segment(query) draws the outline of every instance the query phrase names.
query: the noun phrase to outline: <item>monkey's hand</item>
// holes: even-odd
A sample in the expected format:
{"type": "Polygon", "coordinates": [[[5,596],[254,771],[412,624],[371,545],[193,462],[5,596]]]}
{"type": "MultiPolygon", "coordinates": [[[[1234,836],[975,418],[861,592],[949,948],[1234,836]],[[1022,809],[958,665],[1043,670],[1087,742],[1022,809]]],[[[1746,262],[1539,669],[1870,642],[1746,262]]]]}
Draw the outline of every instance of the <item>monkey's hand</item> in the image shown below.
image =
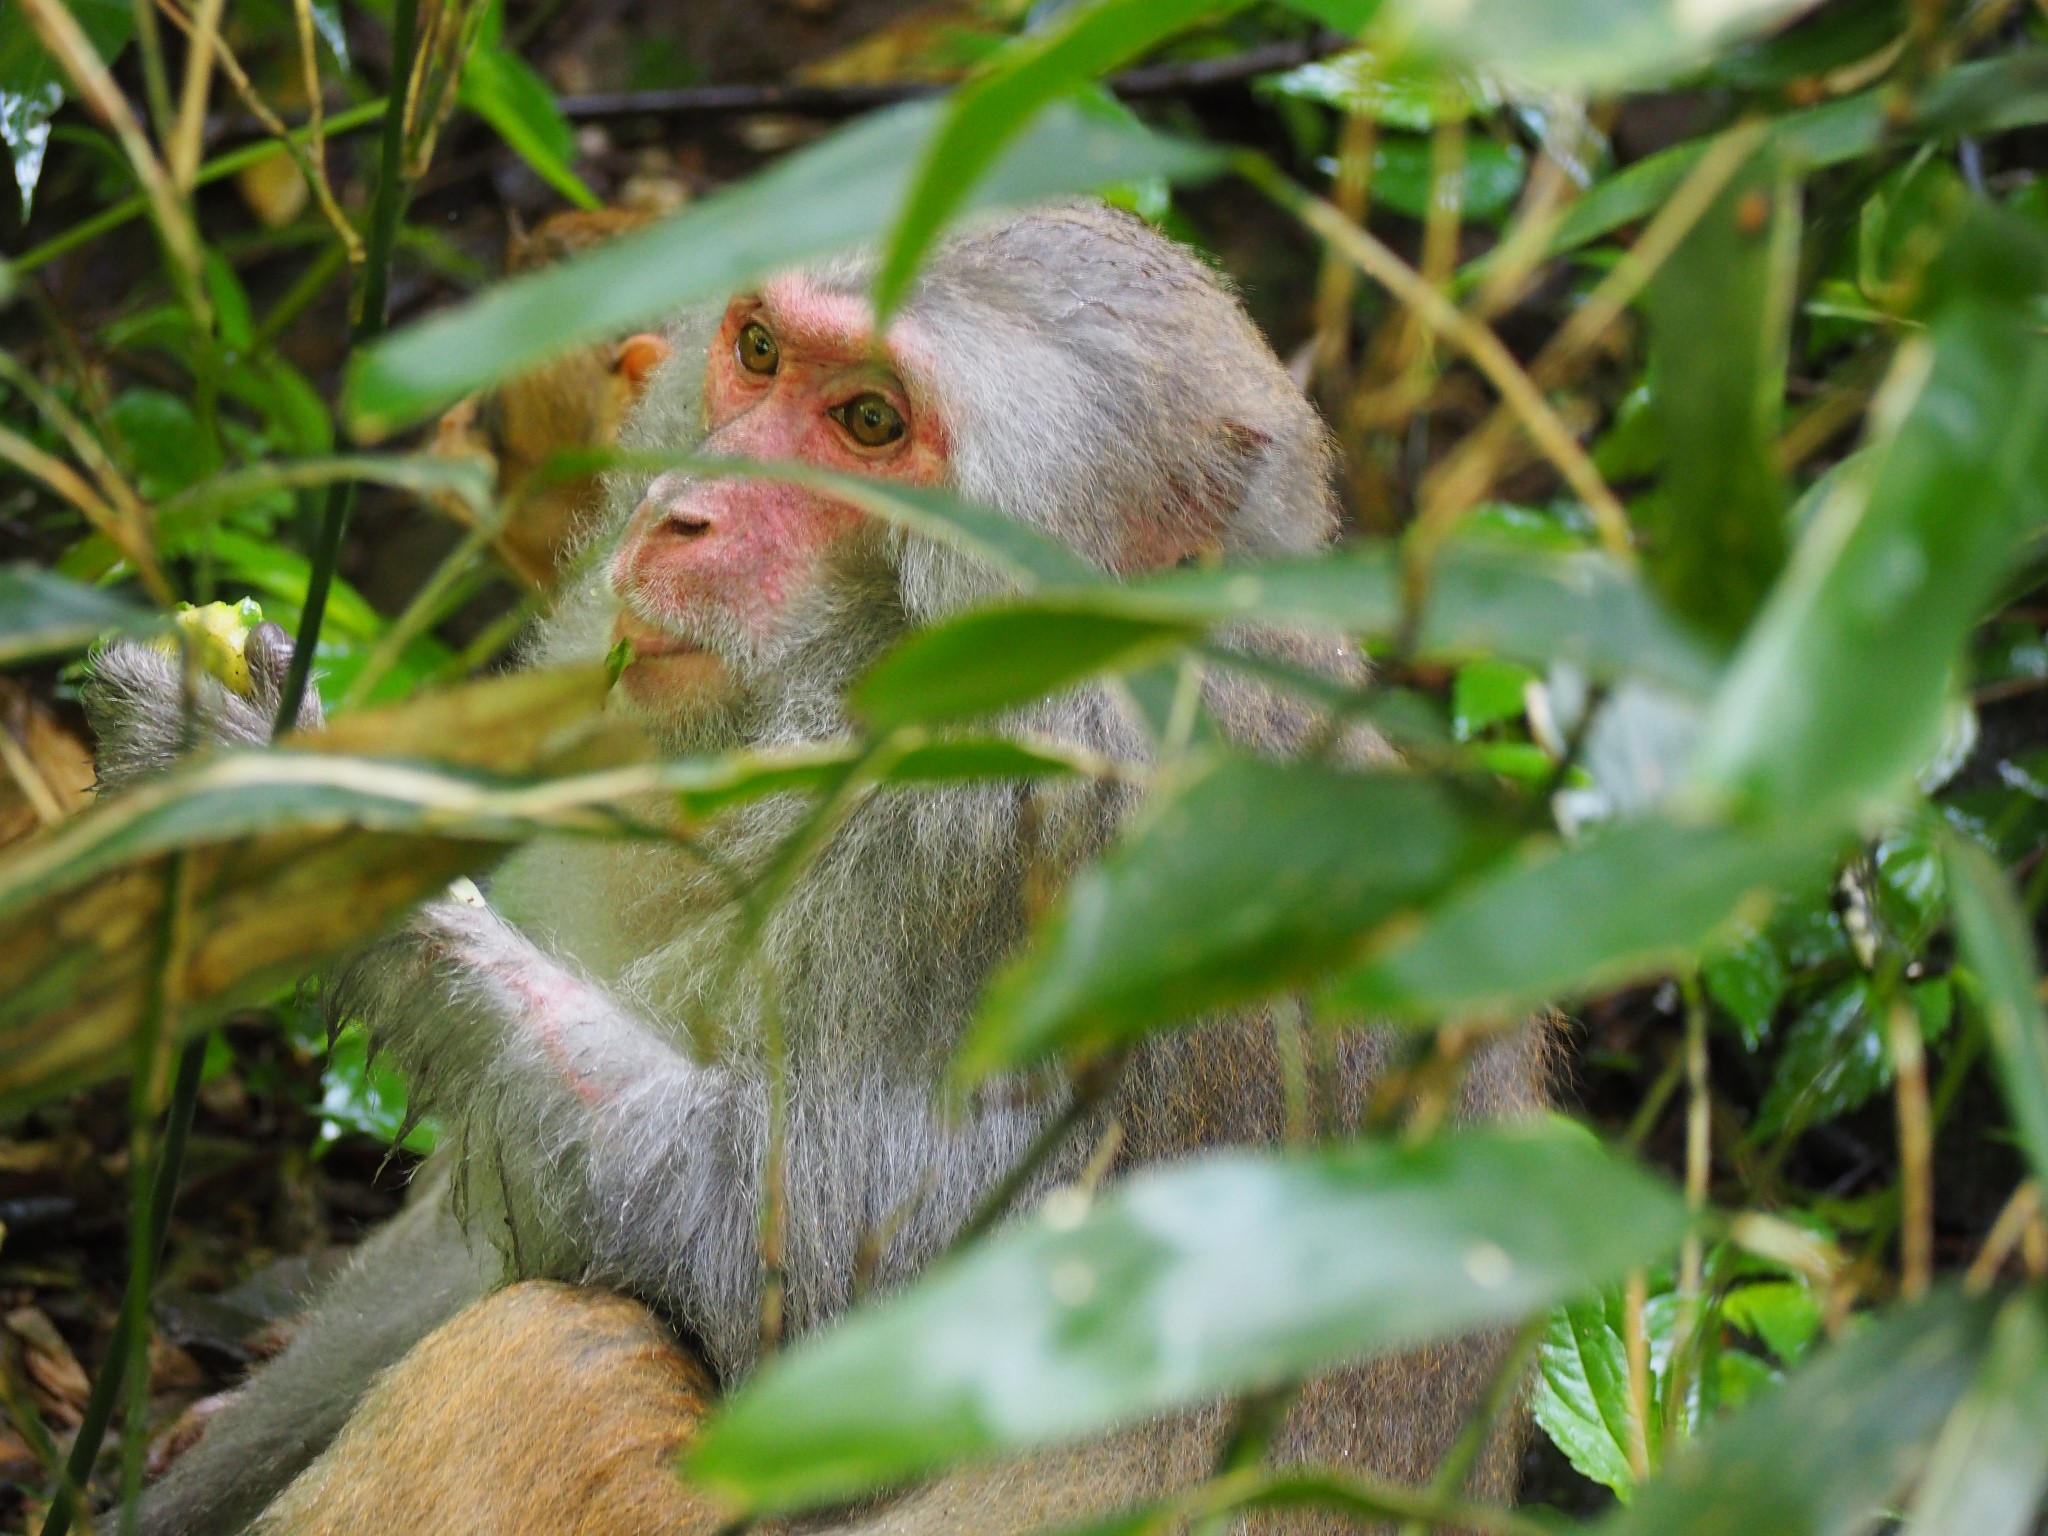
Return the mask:
{"type": "MultiPolygon", "coordinates": [[[[249,673],[247,694],[198,669],[189,695],[182,658],[144,643],[123,640],[106,646],[92,657],[81,699],[97,743],[96,762],[102,788],[115,789],[163,771],[190,747],[217,744],[256,746],[268,742],[293,654],[293,640],[280,626],[265,621],[249,631],[241,654],[249,673]]],[[[296,720],[299,729],[316,729],[324,722],[317,692],[308,686],[296,720]]]]}

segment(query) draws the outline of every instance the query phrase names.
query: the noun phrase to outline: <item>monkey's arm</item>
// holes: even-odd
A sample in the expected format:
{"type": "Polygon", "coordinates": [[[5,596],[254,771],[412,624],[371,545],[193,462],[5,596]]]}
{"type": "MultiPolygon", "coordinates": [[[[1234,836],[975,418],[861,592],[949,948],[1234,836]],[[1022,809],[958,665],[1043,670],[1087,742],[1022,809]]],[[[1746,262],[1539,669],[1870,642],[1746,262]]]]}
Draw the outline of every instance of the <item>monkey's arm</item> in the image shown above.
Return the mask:
{"type": "MultiPolygon", "coordinates": [[[[721,1371],[746,1368],[757,1344],[762,1267],[759,1238],[770,1133],[767,1087],[757,1067],[697,1062],[595,984],[571,972],[488,909],[440,903],[352,964],[330,992],[330,1009],[363,1020],[408,1074],[417,1106],[443,1119],[462,1164],[456,1186],[471,1218],[503,1223],[494,1233],[520,1275],[601,1281],[662,1302],[697,1329],[721,1371]]],[[[786,1320],[798,1330],[848,1305],[864,1269],[883,1284],[909,1276],[939,1250],[1028,1145],[1052,1105],[1003,1099],[953,1121],[935,1109],[929,1081],[848,1073],[821,1084],[793,1082],[784,1144],[786,1320]]]]}

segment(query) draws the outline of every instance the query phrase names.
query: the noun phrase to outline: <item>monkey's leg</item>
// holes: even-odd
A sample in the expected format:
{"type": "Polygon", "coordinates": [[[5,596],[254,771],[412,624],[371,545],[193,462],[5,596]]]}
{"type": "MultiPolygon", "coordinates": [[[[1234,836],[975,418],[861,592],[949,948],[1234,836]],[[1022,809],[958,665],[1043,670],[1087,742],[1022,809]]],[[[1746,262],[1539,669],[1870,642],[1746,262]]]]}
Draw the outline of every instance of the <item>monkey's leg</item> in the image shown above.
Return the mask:
{"type": "Polygon", "coordinates": [[[198,1445],[179,1459],[143,1501],[142,1529],[149,1536],[223,1536],[240,1530],[335,1436],[376,1373],[400,1358],[430,1331],[481,1295],[498,1275],[499,1260],[490,1250],[472,1251],[449,1210],[445,1180],[438,1177],[418,1191],[407,1210],[371,1238],[317,1300],[289,1348],[263,1369],[212,1419],[198,1445]]]}
{"type": "Polygon", "coordinates": [[[251,1536],[359,1536],[371,1531],[460,1532],[467,1536],[520,1536],[543,1530],[563,1536],[692,1536],[717,1530],[721,1516],[678,1477],[673,1464],[709,1407],[710,1377],[639,1304],[616,1294],[531,1280],[496,1293],[439,1328],[377,1381],[334,1443],[260,1516],[251,1536]]]}

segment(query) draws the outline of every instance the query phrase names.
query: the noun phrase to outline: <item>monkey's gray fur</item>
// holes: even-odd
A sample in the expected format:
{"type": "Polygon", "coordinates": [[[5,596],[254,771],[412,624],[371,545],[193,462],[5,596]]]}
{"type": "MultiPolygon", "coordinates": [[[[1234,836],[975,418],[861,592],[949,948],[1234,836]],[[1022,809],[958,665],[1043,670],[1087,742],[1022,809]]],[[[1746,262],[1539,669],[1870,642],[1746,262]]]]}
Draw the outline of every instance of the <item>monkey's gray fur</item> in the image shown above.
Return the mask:
{"type": "MultiPolygon", "coordinates": [[[[1057,1096],[1012,1083],[948,1122],[930,1090],[991,969],[1019,943],[1030,899],[1112,838],[1129,805],[1120,789],[937,788],[875,797],[850,817],[764,927],[756,964],[735,964],[728,880],[696,853],[670,846],[543,842],[514,855],[491,885],[492,911],[437,904],[349,966],[329,991],[335,1007],[366,1019],[450,1134],[410,1212],[369,1243],[281,1360],[260,1373],[151,1496],[144,1528],[158,1536],[239,1530],[336,1430],[370,1377],[503,1274],[596,1280],[644,1299],[696,1341],[726,1382],[745,1375],[758,1351],[763,1287],[759,1234],[768,1117],[762,1010],[776,1006],[789,1046],[785,1320],[799,1334],[847,1307],[871,1242],[879,1285],[901,1284],[942,1250],[1058,1106],[1057,1096]]],[[[931,345],[912,400],[944,417],[955,491],[1024,519],[1106,568],[1136,521],[1170,515],[1231,560],[1313,550],[1334,529],[1326,433],[1226,287],[1203,265],[1132,219],[1096,208],[1062,207],[979,226],[936,250],[906,312],[931,345]]],[[[845,686],[900,634],[1000,589],[992,573],[927,541],[877,532],[824,597],[769,650],[706,634],[742,684],[732,707],[669,733],[675,750],[806,741],[846,734],[845,686]]],[[[1201,1470],[1217,1441],[1217,1416],[1203,1413],[1076,1452],[948,1480],[857,1526],[865,1531],[998,1531],[1110,1506],[1201,1470]]],[[[1124,1131],[1122,1164],[1278,1135],[1283,1102],[1268,1018],[1250,1015],[1152,1041],[1135,1061],[1110,1108],[1124,1131]]],[[[1310,1389],[1281,1438],[1282,1451],[1426,1478],[1486,1379],[1496,1348],[1476,1342],[1343,1373],[1310,1389]]],[[[177,696],[145,653],[123,647],[103,657],[89,702],[113,778],[160,765],[176,740],[177,696]]],[[[699,383],[715,315],[690,315],[670,332],[675,349],[628,429],[631,445],[674,450],[703,440],[699,383]]],[[[1132,760],[1148,757],[1150,733],[1117,689],[1087,688],[1021,713],[1019,729],[1132,760]]],[[[1260,687],[1217,673],[1203,695],[1224,733],[1263,752],[1295,750],[1318,726],[1306,710],[1260,687]]],[[[1518,1114],[1541,1103],[1543,1046],[1532,1034],[1483,1052],[1467,1082],[1465,1113],[1518,1114]]],[[[599,560],[532,648],[540,663],[600,658],[618,603],[599,560]]],[[[724,867],[756,871],[802,810],[774,800],[728,816],[706,838],[724,867]]],[[[1266,635],[1256,643],[1321,671],[1355,676],[1358,663],[1336,642],[1266,635]]],[[[1340,1098],[1354,1107],[1382,1052],[1362,1035],[1342,1050],[1340,1098]]],[[[864,295],[871,265],[847,258],[811,273],[828,291],[864,295]]],[[[594,547],[612,540],[646,485],[622,476],[594,547]]],[[[1496,1495],[1511,1485],[1512,1434],[1487,1456],[1475,1485],[1496,1495]]],[[[1086,1133],[1044,1175],[1059,1178],[1090,1151],[1086,1133]]]]}

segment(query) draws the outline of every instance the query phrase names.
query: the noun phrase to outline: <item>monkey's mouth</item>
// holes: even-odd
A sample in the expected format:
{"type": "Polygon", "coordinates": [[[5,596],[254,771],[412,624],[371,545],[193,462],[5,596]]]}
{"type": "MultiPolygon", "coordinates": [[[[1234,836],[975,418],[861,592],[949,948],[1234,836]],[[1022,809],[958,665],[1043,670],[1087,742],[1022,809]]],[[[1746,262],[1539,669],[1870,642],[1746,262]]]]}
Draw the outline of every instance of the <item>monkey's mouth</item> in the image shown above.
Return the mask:
{"type": "Polygon", "coordinates": [[[695,691],[718,680],[723,668],[720,659],[709,648],[644,622],[629,611],[622,611],[614,624],[613,643],[630,646],[630,657],[620,680],[620,687],[643,702],[655,704],[680,692],[695,691]]]}

